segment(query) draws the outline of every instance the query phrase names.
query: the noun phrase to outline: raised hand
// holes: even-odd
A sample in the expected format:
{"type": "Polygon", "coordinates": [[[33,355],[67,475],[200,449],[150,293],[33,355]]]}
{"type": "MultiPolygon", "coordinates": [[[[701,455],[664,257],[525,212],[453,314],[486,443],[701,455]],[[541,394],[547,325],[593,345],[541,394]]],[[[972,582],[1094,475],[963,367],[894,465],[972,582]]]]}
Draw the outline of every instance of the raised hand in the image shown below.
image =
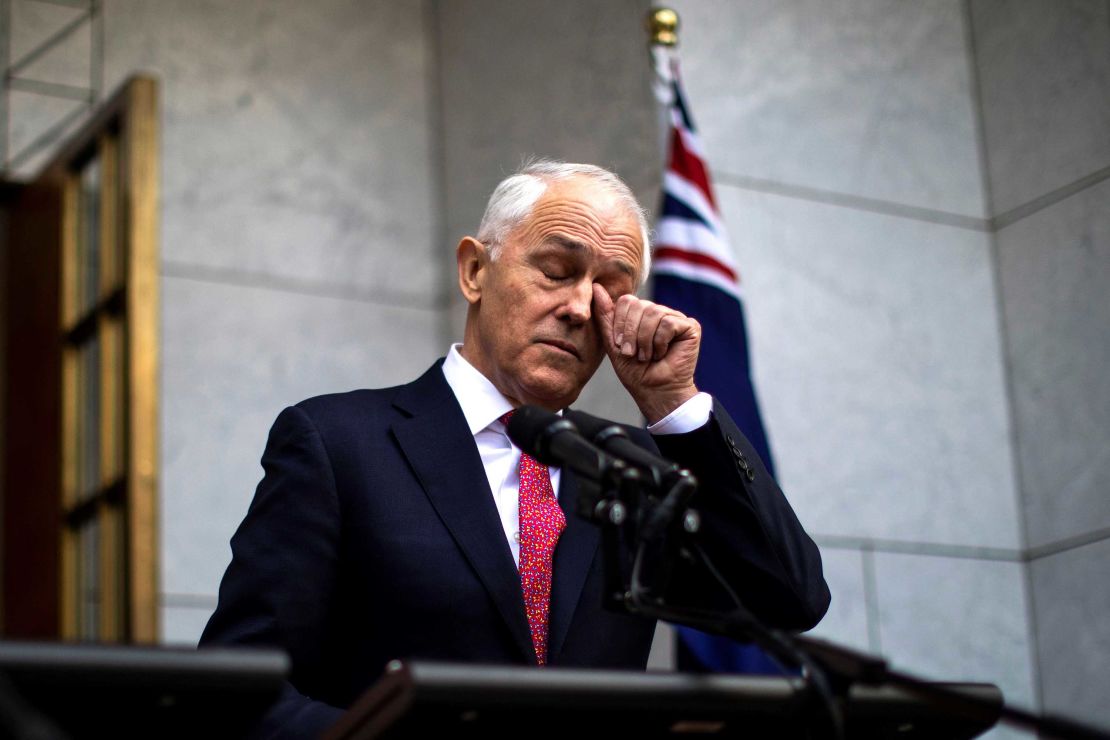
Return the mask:
{"type": "Polygon", "coordinates": [[[615,303],[600,285],[594,283],[592,310],[606,352],[618,377],[650,424],[659,421],[697,393],[694,376],[701,340],[701,327],[697,321],[671,308],[627,294],[620,297],[615,303]]]}

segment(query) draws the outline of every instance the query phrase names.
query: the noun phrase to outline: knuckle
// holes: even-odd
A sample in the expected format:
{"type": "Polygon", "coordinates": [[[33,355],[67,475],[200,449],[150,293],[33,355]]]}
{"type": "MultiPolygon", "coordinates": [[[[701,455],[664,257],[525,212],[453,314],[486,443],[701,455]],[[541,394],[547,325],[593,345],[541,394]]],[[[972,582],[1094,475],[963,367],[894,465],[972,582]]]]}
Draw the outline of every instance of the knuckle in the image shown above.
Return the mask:
{"type": "Polygon", "coordinates": [[[637,303],[638,300],[634,294],[629,293],[621,296],[617,299],[616,305],[621,308],[627,309],[631,306],[637,303]]]}

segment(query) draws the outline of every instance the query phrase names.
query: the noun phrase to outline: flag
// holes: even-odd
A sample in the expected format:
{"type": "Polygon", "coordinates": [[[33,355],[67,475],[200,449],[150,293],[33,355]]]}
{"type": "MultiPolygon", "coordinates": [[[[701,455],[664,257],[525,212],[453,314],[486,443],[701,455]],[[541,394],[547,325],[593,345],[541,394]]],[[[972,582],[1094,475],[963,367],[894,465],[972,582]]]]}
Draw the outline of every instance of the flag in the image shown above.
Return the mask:
{"type": "MultiPolygon", "coordinates": [[[[687,314],[700,322],[703,334],[695,380],[698,388],[713,395],[722,404],[753,445],[771,475],[775,473],[751,378],[739,275],[714,193],[704,155],[688,108],[674,61],[665,57],[656,61],[670,115],[668,152],[653,254],[653,300],[687,314]]],[[[678,663],[682,670],[780,674],[782,669],[759,648],[678,626],[678,663]]]]}

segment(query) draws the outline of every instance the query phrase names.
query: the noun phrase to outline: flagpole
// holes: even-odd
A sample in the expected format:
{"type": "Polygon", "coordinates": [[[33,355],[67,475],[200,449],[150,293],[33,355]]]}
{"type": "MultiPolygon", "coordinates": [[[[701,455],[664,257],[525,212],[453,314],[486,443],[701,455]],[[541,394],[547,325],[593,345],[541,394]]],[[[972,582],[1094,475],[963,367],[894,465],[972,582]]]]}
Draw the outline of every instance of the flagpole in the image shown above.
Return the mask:
{"type": "Polygon", "coordinates": [[[646,19],[645,25],[649,35],[649,47],[655,72],[654,87],[657,98],[662,105],[669,106],[673,101],[673,93],[671,87],[674,76],[674,64],[677,58],[679,18],[678,14],[672,9],[664,7],[656,7],[651,10],[646,19]]]}
{"type": "Polygon", "coordinates": [[[657,111],[660,153],[660,161],[664,161],[667,155],[668,139],[667,134],[670,128],[671,108],[674,101],[674,91],[673,86],[675,65],[677,58],[679,16],[673,9],[665,7],[655,7],[646,15],[645,26],[648,33],[648,44],[653,68],[652,89],[659,106],[657,111]]]}

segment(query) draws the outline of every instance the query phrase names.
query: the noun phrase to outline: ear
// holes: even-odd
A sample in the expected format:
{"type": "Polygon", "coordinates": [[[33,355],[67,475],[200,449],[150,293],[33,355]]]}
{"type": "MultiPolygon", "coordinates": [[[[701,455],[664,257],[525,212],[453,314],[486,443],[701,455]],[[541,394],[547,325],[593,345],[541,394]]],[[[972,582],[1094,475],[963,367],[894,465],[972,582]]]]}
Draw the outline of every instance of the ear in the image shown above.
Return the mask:
{"type": "Polygon", "coordinates": [[[469,304],[477,304],[480,300],[484,281],[487,274],[486,268],[489,264],[489,254],[486,246],[474,238],[467,236],[462,239],[456,249],[458,280],[460,291],[469,304]]]}

